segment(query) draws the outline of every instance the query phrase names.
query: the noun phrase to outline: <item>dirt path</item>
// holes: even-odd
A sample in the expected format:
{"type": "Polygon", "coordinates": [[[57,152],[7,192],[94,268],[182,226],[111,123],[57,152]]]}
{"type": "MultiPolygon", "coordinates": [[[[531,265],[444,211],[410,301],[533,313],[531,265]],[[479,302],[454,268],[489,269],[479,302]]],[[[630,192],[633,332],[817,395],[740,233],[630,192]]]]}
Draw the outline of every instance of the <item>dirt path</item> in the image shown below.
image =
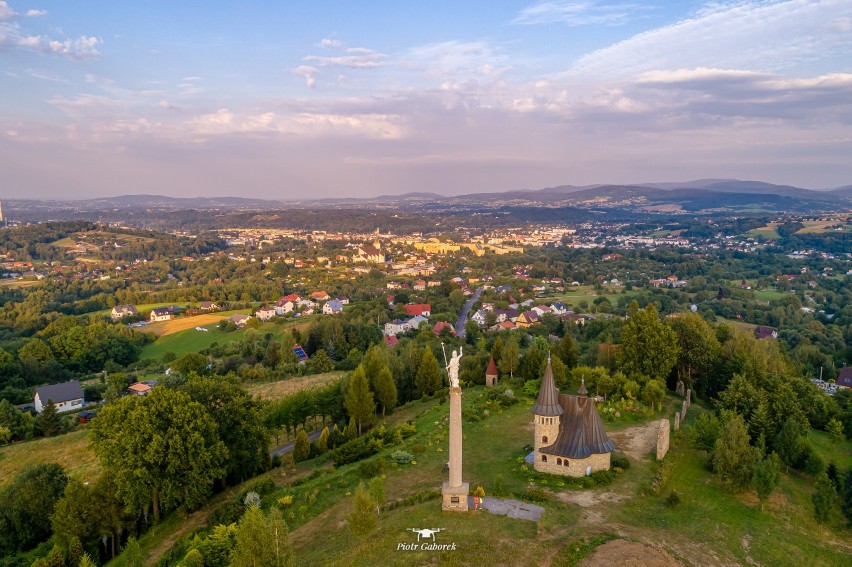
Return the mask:
{"type": "Polygon", "coordinates": [[[579,563],[579,567],[592,567],[616,565],[634,567],[681,567],[681,563],[677,561],[663,549],[655,545],[622,540],[613,540],[602,545],[595,550],[593,554],[579,563]]]}
{"type": "Polygon", "coordinates": [[[650,461],[651,454],[656,452],[657,435],[659,424],[659,420],[654,420],[650,422],[623,430],[610,433],[609,435],[616,445],[616,449],[622,451],[629,459],[650,461]]]}

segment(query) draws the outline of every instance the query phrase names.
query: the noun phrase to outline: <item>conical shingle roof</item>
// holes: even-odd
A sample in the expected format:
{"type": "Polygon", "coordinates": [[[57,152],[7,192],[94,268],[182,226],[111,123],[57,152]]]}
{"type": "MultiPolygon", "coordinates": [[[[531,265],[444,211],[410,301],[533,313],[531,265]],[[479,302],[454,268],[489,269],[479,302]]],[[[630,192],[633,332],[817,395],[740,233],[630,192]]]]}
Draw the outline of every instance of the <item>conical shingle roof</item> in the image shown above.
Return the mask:
{"type": "Polygon", "coordinates": [[[537,401],[531,410],[535,415],[550,416],[557,416],[563,414],[564,411],[559,402],[559,392],[555,386],[550,358],[548,356],[548,360],[537,401]]]}
{"type": "Polygon", "coordinates": [[[485,372],[486,376],[498,376],[498,371],[497,366],[494,360],[493,355],[488,364],[485,372]]]}

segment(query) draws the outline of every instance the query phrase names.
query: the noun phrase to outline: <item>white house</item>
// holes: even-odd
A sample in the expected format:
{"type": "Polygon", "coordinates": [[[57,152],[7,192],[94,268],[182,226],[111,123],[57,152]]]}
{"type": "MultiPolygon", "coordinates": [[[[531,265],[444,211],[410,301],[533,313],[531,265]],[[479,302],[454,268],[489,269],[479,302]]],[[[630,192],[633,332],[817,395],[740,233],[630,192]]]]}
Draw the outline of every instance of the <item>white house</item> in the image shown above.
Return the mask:
{"type": "Polygon", "coordinates": [[[255,315],[259,320],[263,321],[267,321],[275,317],[277,314],[275,309],[270,307],[264,306],[256,311],[255,315]]]}
{"type": "Polygon", "coordinates": [[[343,303],[339,300],[332,300],[325,303],[322,310],[324,314],[329,315],[334,315],[342,313],[343,309],[343,303]]]}
{"type": "Polygon", "coordinates": [[[150,321],[162,321],[171,320],[173,317],[171,310],[165,307],[161,308],[156,308],[151,311],[150,317],[150,321]]]}
{"type": "Polygon", "coordinates": [[[241,314],[235,314],[231,316],[226,320],[234,323],[238,327],[244,327],[248,322],[251,317],[247,315],[241,314]]]}
{"type": "Polygon", "coordinates": [[[293,311],[295,305],[292,301],[286,300],[288,301],[282,300],[277,301],[274,308],[277,315],[282,316],[293,311]]]}
{"type": "Polygon", "coordinates": [[[66,412],[82,408],[84,395],[81,387],[78,381],[73,380],[68,382],[41,387],[36,390],[34,397],[34,405],[37,413],[41,413],[50,400],[53,402],[58,412],[66,412]]]}
{"type": "Polygon", "coordinates": [[[128,304],[124,305],[119,305],[112,308],[111,314],[111,318],[114,320],[119,319],[130,316],[134,316],[138,314],[137,308],[133,305],[128,304]]]}

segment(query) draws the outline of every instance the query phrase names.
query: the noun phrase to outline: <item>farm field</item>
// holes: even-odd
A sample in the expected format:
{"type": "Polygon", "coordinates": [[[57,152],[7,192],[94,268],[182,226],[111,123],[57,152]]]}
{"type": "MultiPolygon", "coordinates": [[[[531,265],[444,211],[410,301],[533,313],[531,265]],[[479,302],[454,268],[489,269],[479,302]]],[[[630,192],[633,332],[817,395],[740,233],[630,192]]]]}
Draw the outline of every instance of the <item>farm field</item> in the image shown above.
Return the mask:
{"type": "Polygon", "coordinates": [[[772,240],[779,239],[780,235],[777,231],[777,223],[768,223],[766,226],[746,232],[744,236],[766,240],[772,240]]]}
{"type": "Polygon", "coordinates": [[[225,311],[221,312],[197,315],[189,317],[180,317],[166,321],[158,321],[150,323],[138,328],[143,332],[150,332],[160,336],[164,336],[197,327],[204,327],[214,325],[236,313],[248,314],[252,311],[249,309],[240,309],[242,310],[225,311]]]}
{"type": "Polygon", "coordinates": [[[595,290],[593,286],[573,286],[568,288],[563,292],[556,292],[542,297],[552,302],[561,301],[575,309],[582,301],[586,301],[591,306],[593,301],[599,297],[603,296],[608,298],[611,303],[614,303],[621,294],[622,288],[613,288],[606,286],[600,294],[595,290]]]}

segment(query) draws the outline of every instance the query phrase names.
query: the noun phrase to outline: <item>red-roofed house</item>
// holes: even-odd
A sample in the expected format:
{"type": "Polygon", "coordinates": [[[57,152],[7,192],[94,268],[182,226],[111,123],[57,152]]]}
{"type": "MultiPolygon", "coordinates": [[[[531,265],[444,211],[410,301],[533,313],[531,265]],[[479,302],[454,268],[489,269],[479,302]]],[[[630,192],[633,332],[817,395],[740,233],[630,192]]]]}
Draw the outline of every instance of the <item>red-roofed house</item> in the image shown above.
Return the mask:
{"type": "Polygon", "coordinates": [[[852,367],[847,366],[840,369],[840,371],[836,383],[838,387],[845,388],[852,388],[852,367]]]}
{"type": "Polygon", "coordinates": [[[331,298],[328,293],[324,291],[317,291],[310,294],[310,299],[316,301],[327,301],[331,298]]]}
{"type": "Polygon", "coordinates": [[[454,336],[456,335],[455,329],[451,323],[447,322],[443,322],[439,321],[434,326],[432,330],[436,336],[441,334],[444,329],[449,329],[450,333],[454,336]]]}
{"type": "Polygon", "coordinates": [[[429,317],[431,313],[431,304],[412,304],[410,305],[405,305],[404,308],[406,312],[409,316],[416,316],[420,315],[425,317],[429,317]]]}
{"type": "Polygon", "coordinates": [[[392,335],[390,335],[385,337],[385,342],[388,347],[391,348],[395,347],[398,343],[399,341],[396,336],[392,335]]]}

